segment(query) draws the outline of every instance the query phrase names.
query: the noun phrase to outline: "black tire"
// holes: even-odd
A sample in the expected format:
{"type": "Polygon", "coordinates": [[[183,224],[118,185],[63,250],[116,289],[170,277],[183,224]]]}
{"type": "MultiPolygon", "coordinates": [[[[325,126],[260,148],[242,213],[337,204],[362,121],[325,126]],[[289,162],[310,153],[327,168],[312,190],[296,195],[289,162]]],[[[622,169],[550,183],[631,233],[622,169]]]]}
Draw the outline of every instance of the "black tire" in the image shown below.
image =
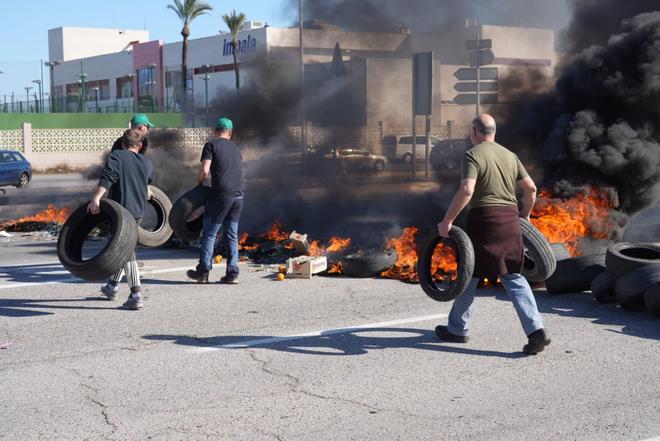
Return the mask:
{"type": "Polygon", "coordinates": [[[652,265],[654,266],[645,266],[639,267],[617,278],[614,287],[617,300],[624,309],[633,310],[639,310],[644,309],[644,295],[647,289],[660,282],[660,266],[652,265]]]}
{"type": "Polygon", "coordinates": [[[522,275],[530,282],[536,283],[541,282],[547,279],[554,273],[557,263],[553,250],[546,238],[533,224],[524,218],[520,218],[520,226],[523,238],[525,253],[522,275]]]}
{"type": "Polygon", "coordinates": [[[608,271],[618,276],[625,274],[634,269],[647,265],[660,265],[660,244],[644,243],[636,244],[625,242],[612,245],[608,249],[606,255],[606,264],[608,271]]]}
{"type": "Polygon", "coordinates": [[[169,224],[169,217],[172,207],[172,203],[166,194],[161,190],[154,186],[149,185],[149,188],[154,196],[147,201],[149,205],[154,208],[157,218],[155,228],[152,230],[143,228],[142,226],[138,226],[138,244],[148,247],[158,247],[166,243],[172,235],[173,231],[169,224]]]}
{"type": "Polygon", "coordinates": [[[408,164],[412,162],[412,155],[409,153],[407,153],[402,156],[402,162],[406,164],[408,164]]]}
{"type": "Polygon", "coordinates": [[[644,302],[647,309],[654,315],[660,317],[660,283],[656,283],[647,289],[644,294],[644,302]]]}
{"type": "Polygon", "coordinates": [[[376,160],[374,164],[374,168],[376,172],[381,172],[384,170],[385,166],[385,162],[382,160],[376,160]]]}
{"type": "Polygon", "coordinates": [[[371,250],[373,251],[359,252],[345,256],[341,259],[342,273],[352,277],[372,277],[392,267],[396,262],[398,258],[397,253],[393,250],[379,251],[381,250],[371,250]]]}
{"type": "Polygon", "coordinates": [[[555,260],[558,261],[568,259],[572,257],[569,250],[568,249],[564,244],[560,243],[552,243],[550,245],[552,249],[555,256],[555,260]]]}
{"type": "Polygon", "coordinates": [[[600,274],[605,271],[605,254],[595,254],[570,258],[557,262],[557,266],[555,272],[545,282],[546,288],[549,293],[554,294],[576,293],[590,290],[592,281],[600,274]]]}
{"type": "Polygon", "coordinates": [[[19,182],[17,183],[16,188],[24,188],[28,187],[30,180],[28,173],[24,172],[22,172],[19,178],[19,182]]]}
{"type": "Polygon", "coordinates": [[[199,239],[202,229],[202,221],[203,216],[198,216],[191,220],[190,217],[205,205],[210,192],[210,187],[202,186],[197,186],[182,195],[174,204],[170,212],[169,221],[170,226],[175,234],[181,239],[187,241],[191,241],[199,239]]]}
{"type": "Polygon", "coordinates": [[[57,248],[59,260],[65,268],[74,275],[84,280],[96,282],[105,280],[121,269],[130,258],[134,251],[137,243],[137,225],[131,213],[116,202],[106,199],[102,199],[100,205],[101,212],[97,216],[87,213],[87,202],[72,213],[64,224],[59,234],[57,248]],[[92,230],[102,223],[107,223],[110,227],[110,240],[100,253],[88,260],[82,260],[82,252],[85,239],[92,230]]]}
{"type": "Polygon", "coordinates": [[[604,271],[592,280],[590,287],[595,300],[602,303],[615,303],[617,300],[614,291],[614,285],[617,277],[608,271],[604,271]]]}
{"type": "Polygon", "coordinates": [[[436,301],[445,302],[453,300],[464,292],[471,281],[474,271],[474,251],[472,243],[468,236],[464,231],[457,227],[453,226],[450,231],[450,239],[444,239],[436,233],[430,236],[426,241],[422,249],[420,257],[418,261],[418,269],[420,284],[427,296],[436,301]],[[437,245],[443,241],[448,244],[452,245],[455,251],[458,265],[456,280],[452,282],[446,287],[438,286],[434,280],[431,268],[432,258],[437,245]]]}

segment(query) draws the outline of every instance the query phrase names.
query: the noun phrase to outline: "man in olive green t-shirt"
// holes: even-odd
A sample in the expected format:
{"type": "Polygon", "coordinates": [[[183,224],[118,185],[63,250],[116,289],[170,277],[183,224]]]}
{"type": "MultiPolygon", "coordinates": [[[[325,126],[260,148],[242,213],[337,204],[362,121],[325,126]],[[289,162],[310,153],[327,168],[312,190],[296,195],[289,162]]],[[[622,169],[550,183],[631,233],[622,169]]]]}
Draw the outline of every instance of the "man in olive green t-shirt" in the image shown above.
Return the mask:
{"type": "Polygon", "coordinates": [[[467,343],[470,320],[474,307],[474,298],[479,278],[498,276],[513,303],[529,342],[522,348],[525,354],[535,354],[540,352],[551,342],[543,327],[543,321],[536,304],[533,293],[527,281],[521,274],[524,252],[519,216],[528,219],[536,199],[536,186],[515,154],[495,142],[496,122],[490,115],[483,114],[473,120],[470,134],[473,147],[465,153],[462,166],[462,181],[442,221],[438,225],[438,232],[443,237],[448,237],[454,221],[463,209],[468,205],[467,233],[473,244],[475,252],[475,266],[474,277],[465,292],[456,298],[449,315],[447,326],[440,325],[436,327],[435,333],[441,340],[460,343],[467,343]],[[522,206],[519,212],[515,187],[520,187],[524,194],[522,206]]]}

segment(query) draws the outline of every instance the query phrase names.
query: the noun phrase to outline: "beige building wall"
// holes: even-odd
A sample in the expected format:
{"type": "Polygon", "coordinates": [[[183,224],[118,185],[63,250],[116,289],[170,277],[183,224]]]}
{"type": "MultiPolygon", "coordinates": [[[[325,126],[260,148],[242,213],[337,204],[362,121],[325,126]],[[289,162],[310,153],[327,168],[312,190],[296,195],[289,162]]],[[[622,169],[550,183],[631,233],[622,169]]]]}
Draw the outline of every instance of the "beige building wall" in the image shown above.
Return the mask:
{"type": "Polygon", "coordinates": [[[49,61],[66,61],[105,54],[114,53],[129,49],[131,42],[144,42],[149,41],[149,32],[145,30],[135,30],[113,29],[93,28],[62,27],[48,30],[49,46],[49,61]]]}

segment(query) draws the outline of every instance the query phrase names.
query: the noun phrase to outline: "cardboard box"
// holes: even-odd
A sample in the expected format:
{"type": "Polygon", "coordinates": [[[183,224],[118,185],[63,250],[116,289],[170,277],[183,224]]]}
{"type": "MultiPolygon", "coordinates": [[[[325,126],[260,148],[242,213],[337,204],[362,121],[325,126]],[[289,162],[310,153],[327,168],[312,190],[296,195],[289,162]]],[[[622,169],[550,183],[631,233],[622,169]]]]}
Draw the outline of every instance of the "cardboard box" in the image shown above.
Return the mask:
{"type": "Polygon", "coordinates": [[[311,279],[313,274],[319,273],[327,269],[327,258],[324,256],[317,257],[303,256],[287,259],[286,263],[287,271],[287,276],[291,278],[302,278],[311,279]]]}
{"type": "Polygon", "coordinates": [[[308,255],[310,251],[308,242],[306,234],[302,234],[298,233],[294,230],[290,235],[289,238],[293,245],[295,250],[302,254],[308,255]]]}

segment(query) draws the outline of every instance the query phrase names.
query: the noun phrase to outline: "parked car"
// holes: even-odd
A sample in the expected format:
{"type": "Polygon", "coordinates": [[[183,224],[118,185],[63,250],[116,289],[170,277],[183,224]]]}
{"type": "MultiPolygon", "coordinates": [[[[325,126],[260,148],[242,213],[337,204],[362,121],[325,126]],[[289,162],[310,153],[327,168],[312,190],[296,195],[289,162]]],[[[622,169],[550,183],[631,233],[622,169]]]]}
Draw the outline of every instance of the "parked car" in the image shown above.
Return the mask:
{"type": "MultiPolygon", "coordinates": [[[[388,159],[384,156],[371,153],[367,149],[360,147],[325,145],[309,147],[306,152],[306,162],[304,167],[305,171],[312,173],[320,172],[329,173],[341,173],[342,169],[346,171],[371,170],[377,172],[384,170],[388,163],[388,159]]],[[[291,152],[277,156],[277,163],[280,169],[292,170],[302,166],[301,156],[300,152],[291,152]]]]}
{"type": "MultiPolygon", "coordinates": [[[[394,160],[406,163],[411,163],[413,156],[413,136],[402,136],[388,135],[383,138],[383,150],[386,156],[394,160]]],[[[416,160],[423,162],[425,159],[425,154],[426,136],[416,136],[416,160]]],[[[441,141],[441,139],[435,136],[430,136],[431,148],[441,141]]]]}
{"type": "Polygon", "coordinates": [[[0,186],[15,186],[18,188],[22,188],[27,187],[32,177],[32,171],[30,162],[25,157],[22,153],[12,150],[0,150],[0,186]]]}
{"type": "Polygon", "coordinates": [[[470,146],[470,141],[465,138],[457,138],[455,139],[450,139],[442,140],[435,144],[431,150],[429,156],[429,162],[432,168],[437,171],[442,170],[455,170],[460,167],[461,159],[463,154],[470,146]]]}

